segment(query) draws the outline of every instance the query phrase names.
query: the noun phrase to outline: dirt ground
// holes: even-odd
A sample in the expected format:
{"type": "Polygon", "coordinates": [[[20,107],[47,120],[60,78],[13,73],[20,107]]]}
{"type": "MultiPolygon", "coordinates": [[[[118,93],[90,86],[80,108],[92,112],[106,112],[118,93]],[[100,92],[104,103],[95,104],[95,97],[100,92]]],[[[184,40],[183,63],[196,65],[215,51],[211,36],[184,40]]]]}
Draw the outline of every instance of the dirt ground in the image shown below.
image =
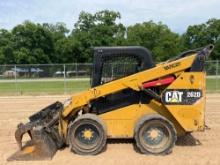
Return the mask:
{"type": "Polygon", "coordinates": [[[171,164],[180,165],[192,164],[194,165],[211,164],[220,165],[220,94],[207,94],[207,100],[206,123],[211,129],[204,132],[192,133],[193,137],[199,140],[201,144],[195,143],[195,140],[190,136],[185,139],[185,143],[183,139],[178,141],[171,154],[166,156],[148,156],[140,154],[134,151],[132,143],[109,143],[107,146],[107,150],[99,155],[95,156],[81,156],[71,153],[68,148],[57,152],[53,159],[50,161],[32,161],[24,162],[20,161],[8,162],[5,160],[18,149],[14,139],[14,133],[17,123],[27,121],[28,116],[54,101],[59,100],[63,101],[67,96],[51,96],[45,97],[41,96],[11,97],[1,97],[0,100],[0,164],[19,164],[17,165],[29,164],[33,165],[38,164],[44,165],[45,164],[58,165],[66,164],[81,165],[88,164],[92,165],[94,164],[98,165],[100,164],[105,165],[109,164],[120,165],[124,164],[129,165],[154,164],[173,165],[171,164]]]}

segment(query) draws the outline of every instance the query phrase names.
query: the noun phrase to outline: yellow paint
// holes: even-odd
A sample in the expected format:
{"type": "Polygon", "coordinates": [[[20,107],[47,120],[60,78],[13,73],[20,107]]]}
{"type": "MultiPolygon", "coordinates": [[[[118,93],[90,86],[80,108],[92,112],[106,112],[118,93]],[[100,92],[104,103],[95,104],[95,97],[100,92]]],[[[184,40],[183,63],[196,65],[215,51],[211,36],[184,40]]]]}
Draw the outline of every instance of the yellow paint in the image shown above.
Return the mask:
{"type": "Polygon", "coordinates": [[[68,120],[61,118],[60,117],[58,128],[60,136],[61,135],[63,135],[66,139],[67,135],[68,123],[69,123],[68,120]]]}
{"type": "Polygon", "coordinates": [[[167,108],[170,112],[176,119],[184,129],[185,131],[189,132],[199,130],[203,130],[205,126],[205,116],[204,118],[205,112],[205,86],[206,88],[205,81],[205,74],[202,72],[184,72],[166,89],[198,89],[202,90],[202,93],[203,97],[194,104],[192,105],[166,105],[167,108]],[[193,75],[194,79],[193,84],[190,80],[193,75]]]}
{"type": "Polygon", "coordinates": [[[23,151],[22,149],[22,154],[28,154],[33,153],[34,149],[35,151],[35,146],[26,146],[28,147],[24,147],[23,151]]]}
{"type": "Polygon", "coordinates": [[[156,139],[159,135],[159,134],[158,130],[153,129],[153,130],[150,131],[150,134],[149,134],[152,139],[156,139]]]}
{"type": "Polygon", "coordinates": [[[83,136],[85,139],[89,139],[89,140],[93,137],[93,133],[89,128],[87,131],[87,129],[83,131],[83,136]]]}
{"type": "Polygon", "coordinates": [[[125,107],[109,112],[105,113],[99,116],[105,121],[108,129],[107,135],[111,138],[132,138],[134,134],[134,129],[137,122],[142,116],[146,115],[155,114],[159,114],[166,117],[169,120],[173,122],[179,136],[183,134],[184,134],[184,130],[181,127],[176,121],[167,109],[161,104],[155,101],[152,101],[148,104],[135,104],[125,107]]]}

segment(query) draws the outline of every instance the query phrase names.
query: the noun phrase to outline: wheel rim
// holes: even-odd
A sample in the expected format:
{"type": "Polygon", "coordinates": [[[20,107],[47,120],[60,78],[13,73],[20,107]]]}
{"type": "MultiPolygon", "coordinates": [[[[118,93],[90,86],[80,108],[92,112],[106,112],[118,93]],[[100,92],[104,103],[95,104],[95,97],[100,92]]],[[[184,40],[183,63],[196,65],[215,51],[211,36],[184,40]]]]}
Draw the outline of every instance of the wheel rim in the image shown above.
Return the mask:
{"type": "Polygon", "coordinates": [[[140,130],[140,141],[141,143],[147,151],[155,153],[158,153],[163,152],[164,149],[169,145],[170,141],[171,134],[169,129],[166,125],[161,122],[154,120],[156,121],[152,121],[148,122],[145,124],[143,126],[140,130]]]}
{"type": "Polygon", "coordinates": [[[99,129],[97,126],[89,123],[85,123],[80,125],[76,128],[76,129],[74,133],[74,139],[75,143],[79,148],[87,150],[95,148],[98,145],[101,138],[100,134],[99,129]]]}

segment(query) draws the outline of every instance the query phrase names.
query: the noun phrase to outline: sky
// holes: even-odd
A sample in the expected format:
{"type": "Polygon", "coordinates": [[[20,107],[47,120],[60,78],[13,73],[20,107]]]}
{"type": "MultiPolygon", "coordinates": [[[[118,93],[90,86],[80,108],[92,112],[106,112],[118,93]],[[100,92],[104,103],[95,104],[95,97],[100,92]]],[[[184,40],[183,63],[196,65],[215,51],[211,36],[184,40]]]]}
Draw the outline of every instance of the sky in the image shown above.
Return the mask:
{"type": "Polygon", "coordinates": [[[183,33],[187,28],[190,25],[198,24],[206,22],[209,18],[216,18],[220,19],[220,0],[151,0],[0,0],[0,28],[11,29],[18,24],[22,23],[26,20],[41,23],[47,22],[48,23],[64,22],[69,29],[73,29],[74,23],[78,20],[79,12],[84,11],[94,13],[98,11],[106,9],[110,10],[119,11],[122,17],[119,21],[120,22],[127,26],[152,20],[155,22],[159,22],[160,21],[169,26],[170,29],[178,33],[183,33]]]}

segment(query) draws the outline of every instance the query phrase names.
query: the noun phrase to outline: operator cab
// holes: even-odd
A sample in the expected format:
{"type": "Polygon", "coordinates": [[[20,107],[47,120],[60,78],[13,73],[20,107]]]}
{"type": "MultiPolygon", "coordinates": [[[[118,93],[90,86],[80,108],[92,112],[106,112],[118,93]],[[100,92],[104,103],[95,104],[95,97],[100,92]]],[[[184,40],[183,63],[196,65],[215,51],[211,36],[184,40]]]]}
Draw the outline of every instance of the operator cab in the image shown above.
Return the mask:
{"type": "MultiPolygon", "coordinates": [[[[149,69],[155,66],[152,59],[151,53],[145,48],[136,46],[130,47],[98,47],[94,48],[94,63],[92,75],[91,80],[91,87],[95,87],[109,82],[114,80],[128,76],[144,70],[149,69]]],[[[91,102],[91,112],[96,114],[100,114],[105,113],[118,108],[127,106],[133,104],[141,103],[145,102],[149,102],[149,97],[142,92],[129,89],[125,89],[118,92],[110,94],[104,97],[99,98],[91,102]]]]}

